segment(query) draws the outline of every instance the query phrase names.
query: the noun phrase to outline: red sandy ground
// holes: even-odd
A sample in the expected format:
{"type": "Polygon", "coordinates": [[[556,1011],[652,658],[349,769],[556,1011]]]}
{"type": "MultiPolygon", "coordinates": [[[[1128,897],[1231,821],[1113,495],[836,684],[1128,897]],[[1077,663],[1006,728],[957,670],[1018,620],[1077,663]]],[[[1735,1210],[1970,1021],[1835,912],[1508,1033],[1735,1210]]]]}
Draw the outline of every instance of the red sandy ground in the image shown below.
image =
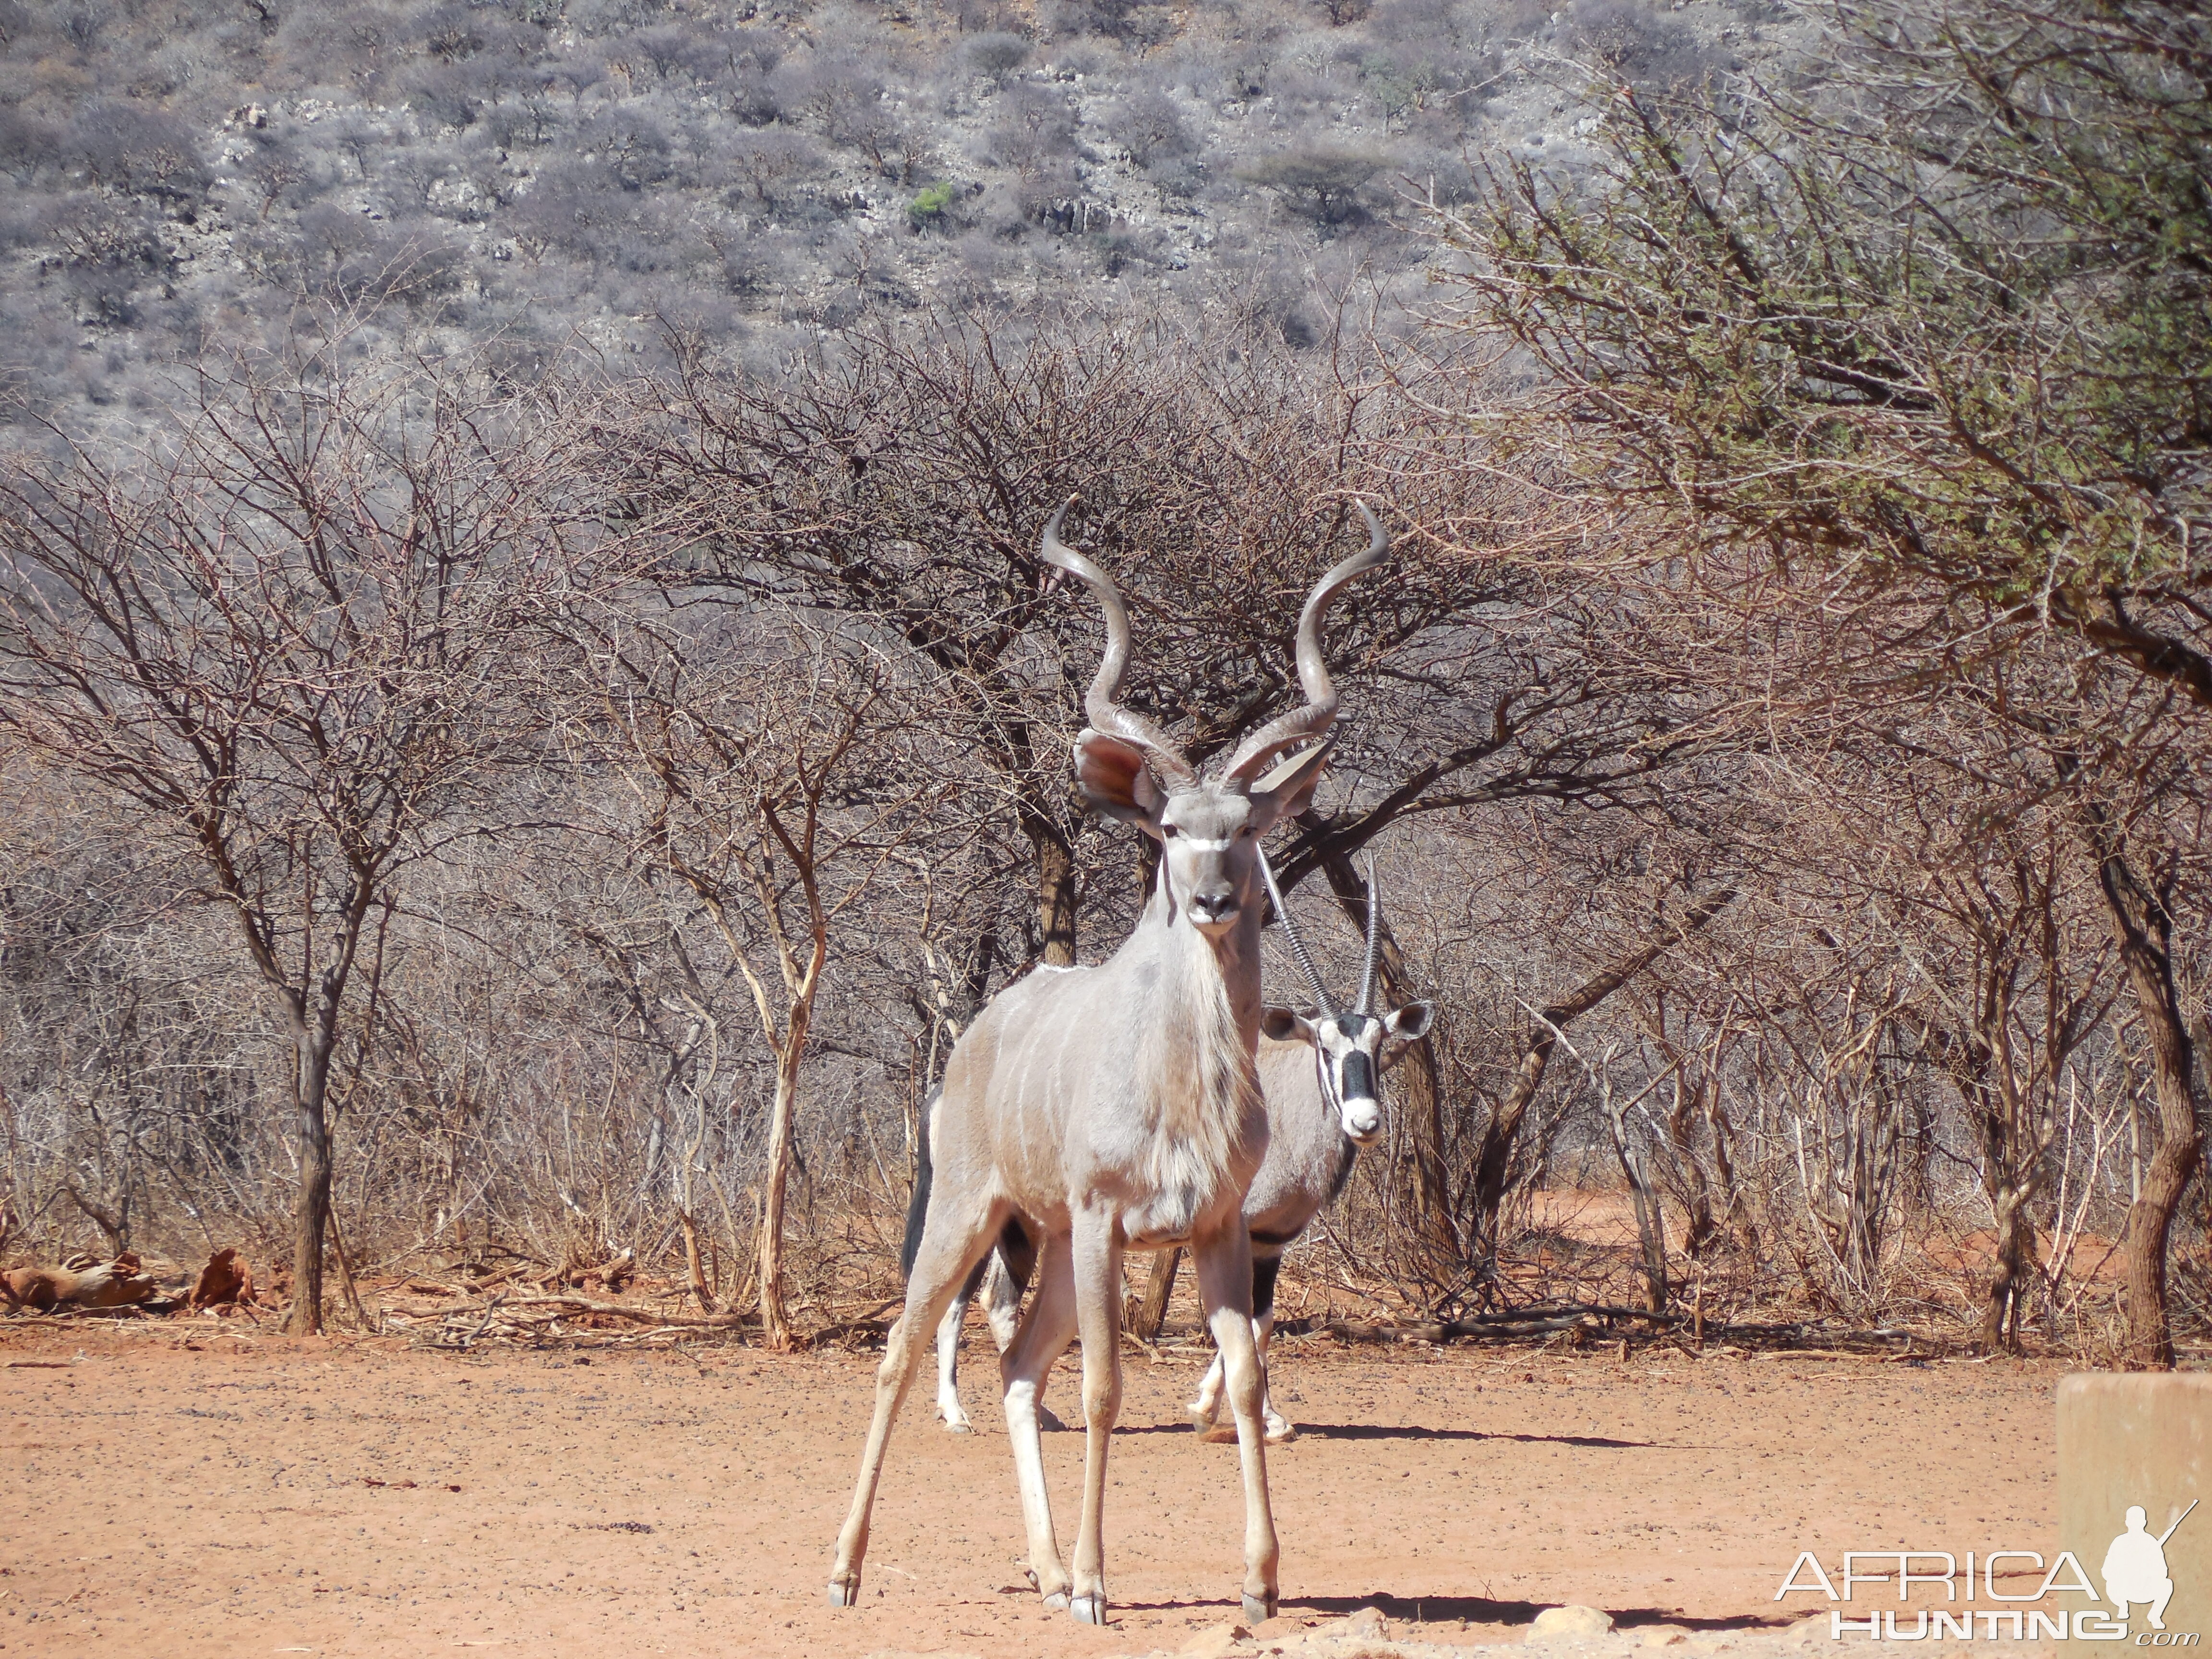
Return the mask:
{"type": "MultiPolygon", "coordinates": [[[[1019,1507],[982,1343],[970,1334],[975,1436],[950,1437],[933,1422],[925,1376],[894,1439],[859,1610],[826,1608],[823,1591],[870,1403],[872,1360],[859,1355],[774,1356],[734,1346],[663,1351],[423,1352],[383,1341],[238,1340],[197,1321],[114,1334],[82,1323],[0,1331],[7,1408],[0,1475],[0,1650],[9,1655],[420,1655],[477,1646],[517,1656],[966,1651],[998,1656],[1143,1655],[1236,1616],[1241,1529],[1234,1448],[1200,1443],[1179,1417],[1200,1362],[1133,1360],[1111,1468],[1106,1545],[1115,1624],[1098,1632],[1045,1613],[1021,1580],[1019,1507]]],[[[1543,1605],[1585,1601],[1634,1623],[1771,1619],[1778,1582],[1799,1549],[2053,1547],[2052,1363],[1933,1364],[1504,1352],[1492,1349],[1345,1351],[1316,1340],[1281,1352],[1277,1401],[1305,1431],[1269,1459],[1283,1553],[1284,1630],[1378,1602],[1409,1638],[1503,1641],[1543,1605]]],[[[1073,1545],[1082,1437],[1045,1438],[1063,1547],[1073,1545]]],[[[1052,1391],[1064,1410],[1076,1394],[1072,1356],[1052,1391]]]]}

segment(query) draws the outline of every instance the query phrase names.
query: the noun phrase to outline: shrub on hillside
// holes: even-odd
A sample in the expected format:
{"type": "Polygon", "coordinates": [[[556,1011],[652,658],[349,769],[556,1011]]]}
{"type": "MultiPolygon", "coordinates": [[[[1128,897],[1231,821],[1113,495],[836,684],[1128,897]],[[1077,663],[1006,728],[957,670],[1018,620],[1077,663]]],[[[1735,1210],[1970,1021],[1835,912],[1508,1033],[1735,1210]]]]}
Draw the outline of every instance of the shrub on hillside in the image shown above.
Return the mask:
{"type": "Polygon", "coordinates": [[[1387,157],[1372,151],[1311,144],[1277,154],[1237,169],[1238,177],[1274,191],[1290,210],[1328,226],[1341,226],[1364,216],[1363,191],[1387,164],[1387,157]]]}

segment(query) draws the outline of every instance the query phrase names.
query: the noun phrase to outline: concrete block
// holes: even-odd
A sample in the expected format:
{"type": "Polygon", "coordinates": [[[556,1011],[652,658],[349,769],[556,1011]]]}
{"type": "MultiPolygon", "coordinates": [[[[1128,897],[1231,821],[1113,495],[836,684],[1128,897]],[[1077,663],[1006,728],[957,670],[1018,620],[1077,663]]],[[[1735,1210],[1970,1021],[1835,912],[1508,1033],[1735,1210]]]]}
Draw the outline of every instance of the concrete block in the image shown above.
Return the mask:
{"type": "MultiPolygon", "coordinates": [[[[2119,1586],[2121,1593],[2140,1591],[2146,1601],[2155,1592],[2160,1556],[2172,1594],[2163,1612],[2164,1633],[2152,1626],[2149,1606],[2130,1600],[2128,1647],[2212,1646],[2212,1504],[2185,1514],[2199,1496],[2212,1497],[2212,1376],[2195,1374],[2081,1374],[2061,1379],[2057,1396],[2060,1547],[2073,1553],[2100,1593],[2110,1595],[2105,1571],[2109,1554],[2121,1578],[2132,1561],[2142,1583],[2119,1586]],[[2130,1508],[2143,1510],[2139,1529],[2130,1528],[2130,1508]],[[2174,1637],[2196,1634],[2196,1643],[2177,1643],[2174,1637]]],[[[2050,1606],[2087,1609],[2088,1598],[2053,1595],[2050,1606]]],[[[2116,1611],[2108,1598],[2096,1610],[2109,1615],[2116,1611]]]]}

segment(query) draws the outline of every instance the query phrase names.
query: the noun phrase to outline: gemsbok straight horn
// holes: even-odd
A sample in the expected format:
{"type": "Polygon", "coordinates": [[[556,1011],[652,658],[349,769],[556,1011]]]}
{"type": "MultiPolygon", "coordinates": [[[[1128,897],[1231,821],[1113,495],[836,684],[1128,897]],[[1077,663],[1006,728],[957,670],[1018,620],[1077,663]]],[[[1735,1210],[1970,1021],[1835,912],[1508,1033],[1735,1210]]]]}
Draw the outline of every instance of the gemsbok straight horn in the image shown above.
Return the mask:
{"type": "Polygon", "coordinates": [[[1037,1292],[1001,1363],[1006,1412],[1026,1525],[1032,1576],[1047,1604],[1097,1625],[1108,1615],[1101,1530],[1109,1437],[1121,1404],[1120,1308],[1122,1252],[1188,1244],[1237,1423],[1246,1509],[1243,1609],[1255,1620],[1276,1612],[1279,1549],[1269,1505],[1261,1409],[1263,1389],[1251,1325],[1252,1263],[1241,1205],[1265,1152],[1268,1126],[1255,1060],[1261,1026],[1258,844],[1274,823],[1304,810],[1318,781],[1339,700],[1322,654],[1320,621],[1338,591],[1387,556],[1389,539],[1363,502],[1369,545],[1325,574],[1306,598],[1297,630],[1297,668],[1306,702],[1245,738],[1217,776],[1204,780],[1155,722],[1116,701],[1129,659],[1130,628],[1116,586],[1100,568],[1060,542],[1064,505],[1044,530],[1042,558],[1084,580],[1105,613],[1107,649],[1085,697],[1088,724],[1075,745],[1076,779],[1090,803],[1160,842],[1158,882],[1133,935],[1104,963],[1030,974],[994,997],[954,1048],[928,1127],[933,1182],[902,1314],[889,1334],[853,1504],[839,1538],[829,1595],[833,1606],[854,1605],[888,1436],[938,1321],[1011,1218],[1037,1244],[1037,1292]],[[1072,1571],[1062,1565],[1046,1490],[1036,1401],[1048,1370],[1079,1331],[1082,1339],[1086,1449],[1084,1496],[1072,1571]]]}

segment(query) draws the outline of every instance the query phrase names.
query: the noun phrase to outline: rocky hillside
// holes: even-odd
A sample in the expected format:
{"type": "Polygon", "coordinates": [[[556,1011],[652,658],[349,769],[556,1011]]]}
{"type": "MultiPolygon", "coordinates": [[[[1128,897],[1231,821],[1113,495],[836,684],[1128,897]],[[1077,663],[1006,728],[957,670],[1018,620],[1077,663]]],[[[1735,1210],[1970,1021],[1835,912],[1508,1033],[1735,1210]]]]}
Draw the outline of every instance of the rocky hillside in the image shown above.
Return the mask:
{"type": "Polygon", "coordinates": [[[172,365],[206,349],[276,342],[308,315],[369,314],[361,340],[436,351],[467,338],[529,364],[578,344],[607,355],[653,351],[662,318],[706,329],[763,359],[879,311],[1068,300],[1194,317],[1224,306],[1267,319],[1295,343],[1320,337],[1334,293],[1352,278],[1413,274],[1426,256],[1413,200],[1462,194],[1473,172],[1507,150],[1571,168],[1594,116],[1579,100],[1595,67],[1653,87],[1715,86],[1774,22],[1758,0],[1694,0],[1669,10],[1617,0],[1213,0],[1193,7],[1115,0],[887,0],[880,6],[726,0],[82,0],[71,5],[0,1],[0,263],[9,296],[0,322],[0,385],[8,419],[122,417],[167,395],[172,365]]]}

